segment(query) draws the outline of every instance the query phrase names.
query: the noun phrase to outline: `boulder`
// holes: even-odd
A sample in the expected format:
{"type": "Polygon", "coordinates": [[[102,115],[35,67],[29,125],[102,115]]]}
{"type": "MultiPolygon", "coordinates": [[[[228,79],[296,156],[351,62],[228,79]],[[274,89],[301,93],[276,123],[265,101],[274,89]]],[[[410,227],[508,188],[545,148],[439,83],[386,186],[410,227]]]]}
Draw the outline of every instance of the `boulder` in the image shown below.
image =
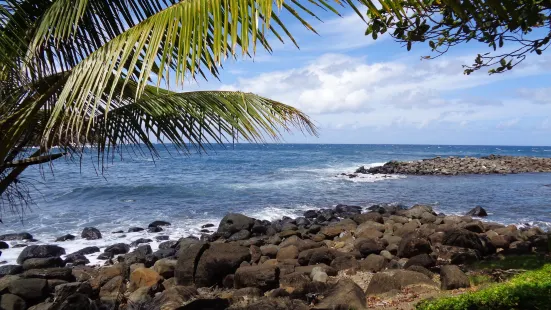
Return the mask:
{"type": "Polygon", "coordinates": [[[61,242],[69,240],[74,240],[76,237],[75,236],[70,234],[66,234],[66,235],[56,238],[55,242],[61,242]]]}
{"type": "Polygon", "coordinates": [[[70,254],[68,255],[75,254],[79,254],[86,255],[95,253],[100,251],[100,249],[98,247],[94,246],[89,246],[91,247],[86,247],[82,249],[77,251],[70,254]]]}
{"type": "Polygon", "coordinates": [[[97,228],[91,227],[85,227],[82,232],[81,235],[81,237],[87,240],[94,240],[101,239],[102,237],[101,233],[97,228]]]}
{"type": "Polygon", "coordinates": [[[45,268],[58,267],[63,267],[65,264],[63,260],[59,257],[48,257],[46,258],[33,258],[27,259],[23,262],[22,266],[24,270],[35,269],[45,268]]]}
{"type": "Polygon", "coordinates": [[[145,228],[137,227],[130,227],[127,232],[129,233],[133,232],[137,232],[145,230],[143,229],[145,228]]]}
{"type": "Polygon", "coordinates": [[[8,287],[9,292],[18,296],[26,300],[37,300],[47,296],[48,292],[48,287],[46,279],[31,278],[27,279],[17,279],[9,282],[8,287]]]}
{"type": "Polygon", "coordinates": [[[91,262],[84,256],[84,255],[76,253],[71,254],[67,255],[64,261],[64,264],[71,264],[74,266],[81,265],[85,265],[91,262]]]}
{"type": "MultiPolygon", "coordinates": [[[[123,264],[117,264],[112,266],[100,268],[97,272],[97,275],[94,275],[90,281],[89,280],[90,284],[94,290],[98,289],[104,285],[109,281],[114,278],[118,276],[123,276],[126,272],[126,266],[123,264]]],[[[85,268],[85,272],[89,272],[86,270],[85,268]]]]}
{"type": "Polygon", "coordinates": [[[25,301],[20,297],[16,295],[12,294],[5,294],[0,296],[0,309],[7,310],[25,310],[27,309],[27,305],[25,301]]]}
{"type": "Polygon", "coordinates": [[[151,266],[155,263],[156,259],[157,258],[151,257],[151,261],[148,261],[148,257],[152,252],[151,246],[149,245],[142,245],[138,247],[134,250],[134,251],[125,255],[124,256],[124,262],[129,265],[140,263],[146,264],[148,268],[149,267],[151,266]]]}
{"type": "Polygon", "coordinates": [[[422,254],[428,254],[432,252],[430,241],[427,240],[427,238],[421,238],[414,234],[403,237],[398,246],[397,256],[403,258],[410,258],[417,255],[422,254]]]}
{"type": "Polygon", "coordinates": [[[434,275],[431,271],[426,268],[423,267],[418,265],[412,265],[406,268],[407,270],[421,273],[425,275],[429,278],[432,279],[434,275]]]}
{"type": "Polygon", "coordinates": [[[337,236],[341,233],[345,231],[353,231],[357,228],[357,223],[354,221],[350,219],[344,219],[340,221],[333,223],[327,226],[325,226],[321,228],[320,232],[329,238],[333,238],[337,236]]]}
{"type": "Polygon", "coordinates": [[[262,266],[251,266],[241,267],[236,270],[234,278],[234,285],[236,289],[248,287],[253,287],[258,288],[265,291],[279,287],[279,268],[275,266],[260,265],[262,266]]]}
{"type": "Polygon", "coordinates": [[[182,285],[189,286],[194,284],[195,275],[196,269],[197,264],[204,251],[208,248],[207,244],[198,243],[190,246],[186,250],[181,252],[178,258],[177,263],[175,270],[175,275],[177,285],[182,285]]]}
{"type": "MultiPolygon", "coordinates": [[[[286,298],[282,297],[275,297],[271,298],[265,297],[251,303],[247,306],[243,308],[238,308],[245,310],[281,310],[307,310],[310,308],[302,300],[286,298]]],[[[221,303],[220,308],[216,308],[216,309],[225,309],[227,306],[221,303]]],[[[210,309],[215,309],[215,308],[209,308],[210,309]]]]}
{"type": "Polygon", "coordinates": [[[435,266],[436,262],[434,258],[433,258],[429,255],[425,253],[411,257],[404,266],[404,270],[411,266],[420,266],[426,268],[430,268],[435,266]]]}
{"type": "Polygon", "coordinates": [[[144,238],[140,238],[136,240],[131,242],[130,245],[131,247],[135,247],[141,244],[145,244],[149,243],[153,241],[152,239],[144,238]]]}
{"type": "Polygon", "coordinates": [[[454,264],[458,264],[473,263],[481,259],[481,254],[476,250],[459,247],[441,245],[436,248],[435,252],[437,253],[438,257],[438,261],[454,264]]]}
{"type": "Polygon", "coordinates": [[[1,278],[8,275],[14,275],[19,274],[23,272],[23,267],[19,265],[4,265],[0,266],[0,278],[1,278]]]}
{"type": "Polygon", "coordinates": [[[379,239],[367,238],[361,238],[354,241],[354,248],[360,252],[363,257],[366,257],[371,254],[379,254],[381,251],[385,249],[386,245],[383,240],[379,239]]]}
{"type": "MultiPolygon", "coordinates": [[[[198,262],[195,274],[195,282],[198,287],[205,286],[211,286],[217,284],[221,284],[226,275],[234,273],[244,261],[249,262],[251,256],[248,248],[230,243],[215,243],[210,245],[210,247],[203,252],[198,262]]],[[[180,265],[180,261],[179,259],[176,273],[180,265]]]]}
{"type": "Polygon", "coordinates": [[[366,309],[367,307],[365,295],[362,289],[353,281],[349,279],[340,279],[332,289],[325,293],[322,301],[313,308],[315,309],[366,309]]]}
{"type": "Polygon", "coordinates": [[[475,221],[467,223],[462,227],[465,229],[472,232],[477,233],[482,233],[485,231],[482,222],[478,221],[475,221]]]}
{"type": "Polygon", "coordinates": [[[484,254],[487,250],[484,245],[481,239],[477,234],[467,230],[463,229],[456,229],[445,232],[442,243],[444,245],[446,245],[467,248],[476,250],[484,254]]]}
{"type": "Polygon", "coordinates": [[[148,227],[147,231],[150,233],[155,233],[163,231],[163,228],[159,226],[155,226],[151,227],[148,227]]]}
{"type": "Polygon", "coordinates": [[[2,241],[0,241],[0,249],[8,249],[9,247],[9,246],[6,242],[2,241]]]}
{"type": "Polygon", "coordinates": [[[132,292],[139,288],[146,287],[151,287],[158,284],[163,280],[161,276],[154,270],[149,268],[138,268],[131,273],[129,278],[129,282],[128,291],[132,292]]]}
{"type": "Polygon", "coordinates": [[[32,245],[24,248],[20,254],[17,259],[17,264],[22,264],[25,260],[33,258],[41,258],[58,257],[65,254],[65,249],[56,245],[32,245]]]}
{"type": "Polygon", "coordinates": [[[104,253],[109,253],[113,255],[125,254],[129,252],[130,248],[130,246],[124,243],[118,243],[107,247],[104,251],[104,253]]]}
{"type": "Polygon", "coordinates": [[[313,265],[322,263],[328,265],[330,265],[334,258],[338,255],[336,250],[325,248],[317,248],[305,250],[299,253],[298,260],[299,265],[313,265]]]}
{"type": "Polygon", "coordinates": [[[177,265],[177,260],[172,259],[168,259],[164,258],[166,259],[161,259],[155,262],[153,269],[154,270],[165,279],[172,278],[177,265]]]}
{"type": "Polygon", "coordinates": [[[385,223],[381,214],[377,212],[367,212],[369,213],[358,214],[353,216],[352,219],[359,225],[365,222],[370,221],[382,224],[385,223]]]}
{"type": "Polygon", "coordinates": [[[221,234],[228,234],[230,235],[242,230],[248,230],[252,227],[255,222],[254,219],[241,214],[233,213],[229,213],[222,219],[219,225],[217,232],[221,234]]]}
{"type": "Polygon", "coordinates": [[[88,282],[73,282],[71,283],[61,284],[55,287],[54,300],[58,301],[67,299],[70,296],[76,294],[83,294],[87,296],[91,296],[93,294],[93,290],[91,286],[88,282]]]}
{"type": "Polygon", "coordinates": [[[357,260],[352,256],[339,256],[334,259],[331,263],[331,267],[335,268],[337,270],[343,270],[360,267],[359,266],[359,264],[357,260]]]}
{"type": "Polygon", "coordinates": [[[400,290],[411,285],[424,285],[432,287],[437,287],[437,284],[424,274],[418,272],[407,270],[397,270],[390,272],[380,272],[374,274],[366,290],[366,295],[375,295],[385,293],[394,290],[400,290]]]}
{"type": "Polygon", "coordinates": [[[511,239],[509,236],[499,235],[498,236],[497,234],[491,237],[490,236],[490,241],[495,248],[508,249],[510,244],[511,244],[511,239]]]}
{"type": "Polygon", "coordinates": [[[466,215],[471,216],[484,217],[488,216],[488,215],[485,209],[479,206],[476,206],[476,207],[467,212],[466,215]]]}
{"type": "Polygon", "coordinates": [[[152,297],[149,293],[151,288],[147,287],[141,287],[136,290],[129,295],[128,298],[129,304],[136,305],[143,305],[151,301],[152,297]]]}
{"type": "Polygon", "coordinates": [[[515,241],[510,244],[508,250],[507,248],[507,252],[508,254],[512,254],[519,255],[528,254],[532,252],[531,243],[527,241],[515,241]]]}
{"type": "Polygon", "coordinates": [[[244,229],[232,234],[228,239],[228,241],[234,241],[245,240],[251,237],[251,232],[248,230],[246,230],[244,229]]]}
{"type": "Polygon", "coordinates": [[[113,302],[117,300],[126,290],[126,286],[124,278],[121,276],[116,276],[105,283],[101,288],[99,294],[100,299],[103,301],[113,302]]]}
{"type": "Polygon", "coordinates": [[[374,254],[370,254],[363,260],[359,262],[360,269],[366,271],[374,272],[378,272],[384,269],[387,264],[387,261],[383,256],[374,254]]]}
{"type": "Polygon", "coordinates": [[[278,250],[277,253],[276,257],[278,261],[283,261],[289,259],[297,259],[299,254],[299,252],[298,247],[294,245],[289,245],[291,246],[284,247],[278,250]]]}
{"type": "Polygon", "coordinates": [[[434,212],[433,213],[432,207],[423,205],[414,205],[414,206],[404,211],[401,211],[402,215],[409,218],[418,219],[422,218],[423,214],[426,212],[433,214],[434,212]]]}
{"type": "Polygon", "coordinates": [[[283,275],[281,275],[280,280],[280,287],[286,290],[286,292],[295,296],[299,296],[308,293],[308,288],[312,281],[309,276],[310,273],[306,274],[299,272],[295,272],[283,275]]]}
{"type": "Polygon", "coordinates": [[[34,269],[28,270],[21,274],[21,278],[30,278],[51,279],[57,279],[67,281],[75,281],[71,268],[58,267],[56,268],[34,269]]]}
{"type": "Polygon", "coordinates": [[[172,223],[165,221],[158,220],[151,222],[148,226],[148,228],[157,227],[166,226],[170,226],[171,224],[172,223]]]}
{"type": "Polygon", "coordinates": [[[25,232],[21,233],[13,233],[0,235],[0,241],[4,241],[23,240],[32,240],[33,238],[34,237],[30,234],[25,232]]]}
{"type": "MultiPolygon", "coordinates": [[[[87,295],[78,293],[67,297],[62,303],[57,305],[54,309],[59,310],[87,310],[98,309],[92,306],[91,302],[87,295]]],[[[50,310],[49,306],[47,309],[50,310]]]]}
{"type": "Polygon", "coordinates": [[[319,282],[326,283],[328,279],[328,276],[326,272],[320,267],[314,267],[312,270],[311,274],[310,272],[310,278],[311,278],[313,282],[319,282]]]}
{"type": "Polygon", "coordinates": [[[198,292],[194,287],[186,286],[175,286],[171,288],[164,291],[160,294],[156,296],[144,309],[181,309],[182,305],[194,297],[198,296],[198,292]]]}
{"type": "Polygon", "coordinates": [[[466,288],[470,287],[470,282],[468,277],[460,270],[458,266],[454,265],[446,265],[441,267],[440,271],[441,287],[442,290],[450,290],[462,288],[466,288]]]}

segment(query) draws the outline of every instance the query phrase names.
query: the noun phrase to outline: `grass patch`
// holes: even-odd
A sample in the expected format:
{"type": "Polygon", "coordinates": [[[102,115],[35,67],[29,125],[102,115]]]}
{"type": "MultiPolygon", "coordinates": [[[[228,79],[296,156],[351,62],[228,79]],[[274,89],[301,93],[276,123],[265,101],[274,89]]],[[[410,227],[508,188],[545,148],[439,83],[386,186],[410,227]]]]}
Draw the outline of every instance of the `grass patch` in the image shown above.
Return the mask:
{"type": "Polygon", "coordinates": [[[453,297],[449,297],[433,300],[425,300],[416,305],[416,309],[421,310],[459,310],[482,309],[494,310],[517,309],[549,309],[551,302],[551,264],[548,264],[537,270],[528,271],[513,277],[510,281],[491,285],[479,291],[468,293],[453,297]]]}
{"type": "Polygon", "coordinates": [[[493,278],[489,275],[483,274],[477,274],[473,275],[470,275],[469,278],[470,282],[472,286],[479,286],[481,285],[490,283],[495,282],[493,278]]]}
{"type": "Polygon", "coordinates": [[[533,270],[538,269],[545,265],[551,263],[551,259],[547,256],[535,255],[520,255],[518,256],[506,256],[502,259],[480,261],[471,265],[471,269],[500,269],[504,270],[511,269],[516,269],[533,270]]]}

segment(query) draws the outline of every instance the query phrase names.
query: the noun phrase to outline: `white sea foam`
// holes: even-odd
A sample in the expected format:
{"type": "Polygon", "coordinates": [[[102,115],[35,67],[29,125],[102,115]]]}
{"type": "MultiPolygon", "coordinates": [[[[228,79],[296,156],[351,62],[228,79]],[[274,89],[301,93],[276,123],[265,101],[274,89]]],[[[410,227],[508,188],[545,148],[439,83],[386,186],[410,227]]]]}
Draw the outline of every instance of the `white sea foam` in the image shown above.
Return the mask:
{"type": "Polygon", "coordinates": [[[356,183],[370,183],[387,180],[392,180],[403,179],[407,177],[403,175],[376,174],[353,174],[357,176],[352,178],[347,175],[340,175],[336,176],[337,178],[348,181],[356,183]]]}

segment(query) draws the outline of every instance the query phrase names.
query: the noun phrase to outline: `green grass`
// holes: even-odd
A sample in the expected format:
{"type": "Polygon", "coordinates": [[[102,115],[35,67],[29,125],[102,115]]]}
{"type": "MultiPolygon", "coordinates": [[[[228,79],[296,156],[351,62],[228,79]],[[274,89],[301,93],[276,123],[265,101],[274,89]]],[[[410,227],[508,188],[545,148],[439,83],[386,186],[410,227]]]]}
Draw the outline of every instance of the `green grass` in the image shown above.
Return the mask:
{"type": "Polygon", "coordinates": [[[480,261],[469,266],[470,268],[475,270],[484,269],[500,269],[504,270],[513,269],[520,269],[531,270],[538,269],[547,264],[551,264],[551,258],[539,255],[523,255],[519,256],[507,256],[502,259],[480,261]]]}
{"type": "Polygon", "coordinates": [[[489,275],[483,274],[476,274],[474,275],[470,275],[469,278],[470,282],[472,286],[477,286],[490,283],[495,282],[493,278],[489,275]]]}
{"type": "Polygon", "coordinates": [[[447,297],[434,300],[425,300],[416,305],[416,309],[421,310],[460,310],[483,309],[493,310],[518,309],[549,309],[551,304],[551,264],[548,264],[537,270],[528,271],[513,277],[510,281],[491,285],[479,291],[468,293],[453,297],[447,297]]]}

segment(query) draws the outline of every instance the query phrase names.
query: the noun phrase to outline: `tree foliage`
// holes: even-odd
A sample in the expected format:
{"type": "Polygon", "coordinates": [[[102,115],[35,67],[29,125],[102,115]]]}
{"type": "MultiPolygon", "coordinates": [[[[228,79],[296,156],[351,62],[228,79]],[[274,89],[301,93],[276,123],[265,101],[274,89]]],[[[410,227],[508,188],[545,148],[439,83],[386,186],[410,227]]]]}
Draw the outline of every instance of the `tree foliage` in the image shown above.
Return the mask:
{"type": "Polygon", "coordinates": [[[490,74],[501,73],[510,70],[521,62],[530,54],[540,55],[551,45],[551,0],[527,0],[481,1],[463,0],[459,1],[449,0],[403,0],[401,1],[389,1],[393,7],[400,7],[396,10],[389,10],[385,4],[381,9],[370,8],[368,12],[369,19],[366,34],[376,39],[382,34],[387,33],[396,40],[406,46],[408,51],[417,43],[427,44],[434,54],[423,57],[429,59],[436,58],[444,54],[454,47],[472,41],[488,45],[489,51],[476,55],[472,65],[464,65],[464,73],[468,74],[483,68],[488,68],[490,74]]]}

